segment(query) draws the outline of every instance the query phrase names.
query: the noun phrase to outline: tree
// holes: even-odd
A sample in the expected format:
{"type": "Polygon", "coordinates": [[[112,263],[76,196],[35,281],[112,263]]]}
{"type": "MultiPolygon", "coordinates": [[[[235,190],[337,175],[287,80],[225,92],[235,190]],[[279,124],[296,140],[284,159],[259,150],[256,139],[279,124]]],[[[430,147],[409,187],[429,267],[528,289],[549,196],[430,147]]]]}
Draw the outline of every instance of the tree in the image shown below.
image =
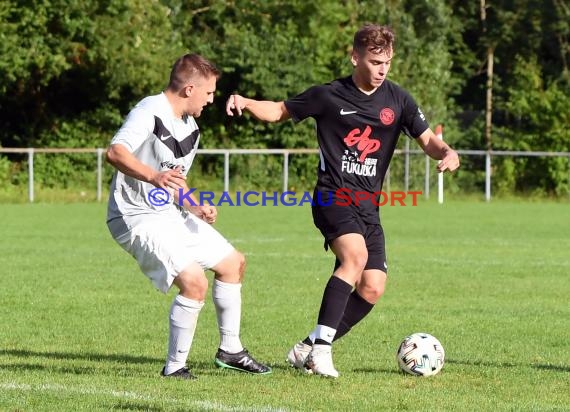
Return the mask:
{"type": "MultiPolygon", "coordinates": [[[[179,39],[173,32],[167,8],[158,1],[134,0],[45,0],[13,1],[3,1],[0,6],[0,51],[5,58],[0,61],[0,107],[4,127],[0,133],[0,144],[4,146],[37,147],[105,147],[129,106],[146,93],[159,91],[165,84],[165,77],[174,58],[182,49],[179,39]]],[[[84,169],[80,162],[67,156],[59,156],[56,160],[37,157],[36,166],[39,182],[48,184],[84,169]]]]}

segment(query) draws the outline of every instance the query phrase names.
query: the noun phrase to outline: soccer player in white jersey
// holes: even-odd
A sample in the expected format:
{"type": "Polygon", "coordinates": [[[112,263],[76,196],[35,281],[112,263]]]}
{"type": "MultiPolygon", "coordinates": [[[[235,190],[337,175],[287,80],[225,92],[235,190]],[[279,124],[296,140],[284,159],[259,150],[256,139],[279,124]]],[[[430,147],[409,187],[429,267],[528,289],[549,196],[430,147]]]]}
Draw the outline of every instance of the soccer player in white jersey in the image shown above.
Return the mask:
{"type": "Polygon", "coordinates": [[[325,248],[330,247],[335,255],[335,267],[324,291],[315,329],[290,350],[287,359],[296,368],[335,378],[340,375],[332,363],[332,342],[344,335],[370,312],[384,292],[388,268],[386,259],[384,233],[380,223],[378,199],[385,175],[401,132],[413,138],[430,157],[441,161],[437,167],[439,172],[455,170],[460,165],[457,153],[435,136],[418,106],[408,92],[386,78],[392,62],[394,35],[390,27],[366,24],[354,36],[351,62],[354,68],[352,75],[337,79],[327,84],[310,87],[302,93],[287,100],[278,102],[249,99],[239,95],[231,95],[226,104],[227,115],[248,111],[259,120],[275,122],[291,119],[296,122],[311,117],[315,119],[320,155],[317,180],[313,200],[329,195],[324,205],[318,202],[312,208],[314,223],[324,236],[325,248]],[[355,194],[366,195],[367,201],[359,201],[355,194]],[[349,193],[351,201],[349,205],[346,200],[349,193]]]}
{"type": "Polygon", "coordinates": [[[218,232],[210,225],[216,221],[217,209],[209,205],[201,205],[193,195],[187,196],[189,189],[185,179],[191,166],[198,147],[200,132],[195,120],[207,104],[212,103],[220,71],[210,62],[198,54],[187,54],[178,59],[172,67],[168,86],[162,93],[144,98],[131,111],[111,142],[106,155],[108,162],[117,169],[112,181],[108,206],[107,225],[116,242],[136,259],[142,272],[150,279],[156,288],[165,293],[174,285],[180,290],[170,308],[168,351],[166,362],[161,372],[161,376],[188,379],[196,378],[186,365],[199,314],[206,298],[208,280],[204,271],[211,270],[215,273],[212,290],[212,296],[216,311],[221,343],[213,361],[219,367],[257,374],[269,374],[271,369],[253,358],[240,342],[241,300],[241,285],[244,276],[245,258],[218,232]]]}

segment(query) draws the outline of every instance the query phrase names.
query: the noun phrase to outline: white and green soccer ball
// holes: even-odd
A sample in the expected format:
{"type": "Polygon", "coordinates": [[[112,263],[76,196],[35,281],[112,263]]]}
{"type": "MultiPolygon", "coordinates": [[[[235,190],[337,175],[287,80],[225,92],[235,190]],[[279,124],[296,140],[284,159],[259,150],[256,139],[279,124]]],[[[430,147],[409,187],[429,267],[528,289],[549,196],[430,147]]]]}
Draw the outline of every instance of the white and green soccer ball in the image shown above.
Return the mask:
{"type": "Polygon", "coordinates": [[[419,376],[432,376],[437,374],[442,369],[445,359],[445,354],[443,346],[437,338],[427,333],[415,333],[406,337],[401,343],[397,351],[397,358],[398,364],[401,370],[406,373],[419,376]]]}

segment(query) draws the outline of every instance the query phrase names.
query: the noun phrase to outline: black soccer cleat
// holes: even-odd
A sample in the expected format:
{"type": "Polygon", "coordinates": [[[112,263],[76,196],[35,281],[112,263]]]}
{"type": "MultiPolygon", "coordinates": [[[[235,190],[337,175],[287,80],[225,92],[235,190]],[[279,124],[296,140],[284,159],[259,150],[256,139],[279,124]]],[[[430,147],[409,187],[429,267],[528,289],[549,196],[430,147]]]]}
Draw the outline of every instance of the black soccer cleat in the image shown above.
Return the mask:
{"type": "Polygon", "coordinates": [[[191,373],[191,372],[188,367],[184,367],[170,374],[166,375],[165,372],[165,368],[163,368],[160,374],[164,377],[182,379],[190,380],[194,380],[198,378],[197,377],[191,373]]]}
{"type": "Polygon", "coordinates": [[[271,368],[258,362],[250,355],[246,349],[244,349],[240,352],[233,354],[228,353],[219,348],[215,356],[215,365],[220,368],[232,369],[253,374],[269,374],[272,372],[271,368]]]}

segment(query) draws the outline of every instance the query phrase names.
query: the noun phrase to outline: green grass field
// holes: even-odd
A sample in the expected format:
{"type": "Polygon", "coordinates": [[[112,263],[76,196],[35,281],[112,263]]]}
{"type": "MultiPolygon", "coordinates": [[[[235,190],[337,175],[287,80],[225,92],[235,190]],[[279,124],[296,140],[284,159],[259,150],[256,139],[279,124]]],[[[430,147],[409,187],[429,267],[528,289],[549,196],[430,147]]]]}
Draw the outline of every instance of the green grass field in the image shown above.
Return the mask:
{"type": "Polygon", "coordinates": [[[416,207],[387,207],[382,210],[390,268],[388,290],[375,309],[355,330],[335,344],[335,364],[341,375],[338,380],[302,375],[285,366],[285,352],[314,326],[324,284],[330,275],[333,262],[331,253],[325,253],[307,207],[221,207],[217,226],[248,258],[248,271],[243,293],[242,341],[256,357],[271,364],[275,372],[268,376],[254,376],[215,369],[213,358],[218,342],[214,308],[210,298],[202,311],[188,365],[200,379],[190,382],[159,378],[165,355],[168,311],[175,291],[165,295],[155,291],[131,258],[112,241],[104,224],[105,204],[22,204],[0,205],[0,274],[0,410],[5,411],[389,411],[570,411],[570,207],[569,203],[451,201],[442,206],[424,200],[416,207]],[[399,374],[394,352],[403,336],[423,330],[438,337],[446,349],[446,363],[441,373],[433,378],[420,378],[399,374]]]}

